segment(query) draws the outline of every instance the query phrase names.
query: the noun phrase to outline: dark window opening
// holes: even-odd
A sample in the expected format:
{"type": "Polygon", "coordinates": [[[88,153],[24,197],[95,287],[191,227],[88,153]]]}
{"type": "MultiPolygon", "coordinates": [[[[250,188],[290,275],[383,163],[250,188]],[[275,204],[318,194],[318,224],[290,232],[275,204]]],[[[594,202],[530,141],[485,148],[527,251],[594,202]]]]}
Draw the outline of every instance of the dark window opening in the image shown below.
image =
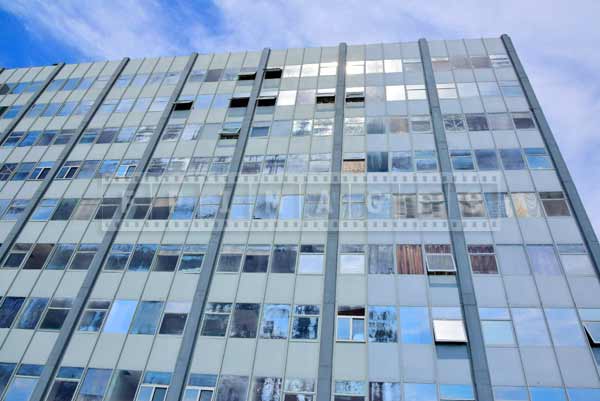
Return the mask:
{"type": "Polygon", "coordinates": [[[257,100],[257,106],[262,107],[268,107],[275,106],[276,102],[276,97],[274,96],[270,97],[262,97],[257,100]]]}
{"type": "Polygon", "coordinates": [[[249,98],[247,97],[235,97],[230,100],[229,108],[245,108],[247,107],[249,102],[249,98]]]}
{"type": "Polygon", "coordinates": [[[271,69],[267,69],[265,72],[264,78],[267,79],[280,79],[282,76],[282,69],[280,68],[273,68],[271,69]]]}
{"type": "Polygon", "coordinates": [[[183,102],[178,102],[174,104],[173,109],[173,111],[188,111],[192,109],[193,101],[181,101],[183,102]]]}
{"type": "Polygon", "coordinates": [[[239,137],[239,132],[237,133],[233,133],[223,132],[219,134],[219,139],[222,140],[230,140],[235,139],[236,141],[239,137]]]}
{"type": "Polygon", "coordinates": [[[255,80],[256,76],[256,72],[240,72],[238,75],[238,81],[246,81],[255,80]]]}
{"type": "MultiPolygon", "coordinates": [[[[322,95],[317,95],[316,99],[316,103],[319,104],[334,104],[335,102],[335,95],[333,94],[324,94],[322,95]]],[[[363,100],[364,102],[364,98],[363,96],[363,100]]]]}

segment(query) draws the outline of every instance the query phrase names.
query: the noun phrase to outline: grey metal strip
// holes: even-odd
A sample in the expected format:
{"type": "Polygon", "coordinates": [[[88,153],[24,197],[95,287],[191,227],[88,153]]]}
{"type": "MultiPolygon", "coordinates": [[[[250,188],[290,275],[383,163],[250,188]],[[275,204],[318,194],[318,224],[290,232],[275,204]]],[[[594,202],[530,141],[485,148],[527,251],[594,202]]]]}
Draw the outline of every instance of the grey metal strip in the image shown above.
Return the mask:
{"type": "Polygon", "coordinates": [[[76,132],[73,136],[66,144],[50,171],[33,195],[29,204],[22,213],[9,233],[0,248],[0,261],[4,259],[33,212],[52,183],[62,165],[67,159],[75,146],[78,142],[80,137],[88,125],[122,71],[130,59],[125,57],[120,63],[101,92],[89,111],[85,115],[76,132]]]}
{"type": "Polygon", "coordinates": [[[170,116],[174,103],[177,99],[192,69],[197,57],[197,53],[193,53],[188,61],[170,98],[168,103],[157,124],[157,129],[146,147],[134,174],[123,195],[123,199],[110,223],[109,227],[89,268],[83,281],[82,285],[64,322],[60,332],[29,401],[43,401],[71,337],[75,329],[77,321],[82,312],[100,271],[103,262],[109,250],[121,224],[129,205],[132,201],[141,180],[170,116]]]}
{"type": "Polygon", "coordinates": [[[252,88],[246,113],[244,117],[230,166],[220,205],[210,237],[202,268],[199,274],[197,286],[194,295],[172,377],[166,396],[165,401],[179,401],[181,397],[186,384],[186,380],[193,356],[200,325],[213,275],[216,268],[216,263],[225,227],[226,222],[244,153],[252,122],[265,71],[270,53],[270,49],[265,48],[262,52],[257,71],[255,81],[252,88]]]}
{"type": "Polygon", "coordinates": [[[540,132],[555,166],[557,174],[567,195],[574,215],[593,260],[597,271],[600,275],[600,244],[590,220],[586,212],[570,173],[549,125],[522,64],[518,56],[511,39],[508,35],[504,34],[501,39],[524,91],[530,107],[538,126],[540,132]]]}
{"type": "Polygon", "coordinates": [[[347,47],[346,43],[340,43],[338,49],[337,81],[336,83],[334,129],[333,133],[332,170],[329,195],[328,229],[325,255],[324,289],[321,324],[319,362],[317,384],[317,401],[330,401],[332,392],[333,358],[335,339],[337,265],[338,258],[339,228],[342,160],[346,70],[346,63],[347,47]]]}
{"type": "Polygon", "coordinates": [[[443,191],[447,206],[449,229],[452,245],[457,267],[457,281],[467,334],[469,339],[468,346],[470,353],[471,368],[477,401],[494,401],[490,376],[483,337],[470,267],[465,236],[462,226],[461,216],[456,189],[453,179],[453,171],[443,124],[443,120],[428,43],[425,39],[419,39],[419,45],[424,71],[425,82],[429,103],[435,142],[441,171],[443,191]]]}
{"type": "Polygon", "coordinates": [[[55,68],[49,75],[43,83],[41,87],[35,92],[25,104],[21,111],[13,118],[9,124],[5,129],[0,135],[0,144],[3,143],[6,138],[14,129],[21,120],[40,96],[45,90],[51,82],[61,70],[64,67],[65,63],[58,63],[55,68]]]}

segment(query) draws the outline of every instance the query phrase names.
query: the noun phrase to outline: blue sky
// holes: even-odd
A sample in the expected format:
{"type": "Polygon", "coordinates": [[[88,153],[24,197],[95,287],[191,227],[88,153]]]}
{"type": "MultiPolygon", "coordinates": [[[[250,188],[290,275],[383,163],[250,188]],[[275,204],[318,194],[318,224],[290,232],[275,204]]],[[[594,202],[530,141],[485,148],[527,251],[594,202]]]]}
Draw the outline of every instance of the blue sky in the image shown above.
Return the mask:
{"type": "Polygon", "coordinates": [[[472,38],[510,34],[514,42],[552,127],[596,230],[600,232],[600,186],[595,175],[600,169],[600,63],[598,17],[600,13],[600,2],[591,0],[552,1],[494,0],[437,1],[387,0],[374,1],[340,0],[317,1],[311,0],[201,0],[57,0],[49,1],[25,0],[0,0],[0,66],[17,67],[49,64],[60,61],[79,62],[90,60],[188,54],[193,51],[205,52],[252,49],[334,45],[341,41],[353,44],[414,40],[422,37],[433,39],[472,38]]]}

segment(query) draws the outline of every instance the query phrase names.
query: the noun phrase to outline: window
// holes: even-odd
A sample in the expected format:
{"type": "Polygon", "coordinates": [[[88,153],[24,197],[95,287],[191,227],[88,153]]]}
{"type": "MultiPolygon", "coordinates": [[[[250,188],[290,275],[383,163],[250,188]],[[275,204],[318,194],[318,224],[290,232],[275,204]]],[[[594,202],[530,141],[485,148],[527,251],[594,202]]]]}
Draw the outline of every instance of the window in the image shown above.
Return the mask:
{"type": "Polygon", "coordinates": [[[237,303],[234,308],[232,322],[232,326],[230,334],[230,337],[237,338],[252,338],[256,337],[257,331],[259,311],[260,311],[260,304],[248,303],[237,303]]]}
{"type": "Polygon", "coordinates": [[[186,302],[167,302],[165,308],[161,325],[159,330],[159,334],[172,335],[180,335],[183,333],[188,314],[192,303],[186,302]]]}
{"type": "Polygon", "coordinates": [[[278,207],[279,199],[278,195],[266,195],[268,194],[261,195],[259,194],[256,199],[255,207],[254,210],[253,219],[258,219],[262,220],[269,219],[273,219],[277,218],[277,211],[278,207]]]}
{"type": "Polygon", "coordinates": [[[390,152],[391,166],[391,172],[410,172],[414,171],[412,155],[410,151],[404,151],[400,152],[390,152]]]}
{"type": "Polygon", "coordinates": [[[459,193],[457,195],[462,218],[482,218],[486,217],[482,193],[459,193]]]}
{"type": "Polygon", "coordinates": [[[215,218],[220,204],[221,198],[219,195],[214,195],[210,196],[202,196],[199,198],[198,207],[195,214],[195,218],[200,219],[210,219],[215,218]]]}
{"type": "Polygon", "coordinates": [[[344,158],[342,166],[342,172],[349,173],[364,173],[366,165],[365,161],[364,154],[360,153],[347,153],[344,158]]]}
{"type": "Polygon", "coordinates": [[[368,252],[369,250],[368,258],[369,274],[393,274],[394,268],[393,245],[369,245],[368,252]]]}
{"type": "Polygon", "coordinates": [[[211,163],[211,157],[192,157],[188,166],[188,170],[186,172],[186,176],[202,176],[207,174],[211,163]]]}
{"type": "Polygon", "coordinates": [[[3,268],[18,268],[21,264],[25,258],[31,248],[32,244],[26,243],[17,243],[13,245],[11,251],[3,262],[3,268]]]}
{"type": "Polygon", "coordinates": [[[170,272],[175,271],[177,265],[179,260],[179,256],[181,249],[181,245],[161,245],[159,250],[154,261],[153,267],[153,271],[166,271],[170,272]]]}
{"type": "Polygon", "coordinates": [[[73,399],[73,396],[78,386],[83,373],[84,368],[70,367],[64,367],[64,366],[59,369],[47,399],[49,401],[60,401],[65,400],[69,401],[73,399]]]}
{"type": "Polygon", "coordinates": [[[21,315],[17,324],[16,328],[23,329],[35,329],[48,303],[48,298],[29,298],[26,306],[21,315]]]}
{"type": "Polygon", "coordinates": [[[467,342],[467,339],[465,330],[464,325],[462,320],[447,320],[433,319],[433,326],[435,338],[436,343],[462,343],[467,342]]]}
{"type": "Polygon", "coordinates": [[[270,245],[248,245],[247,248],[242,271],[248,273],[263,273],[267,272],[269,261],[269,257],[271,252],[270,245]]]}
{"type": "Polygon", "coordinates": [[[366,199],[364,194],[343,194],[342,197],[342,219],[364,219],[367,213],[366,204],[366,199]]]}
{"type": "Polygon", "coordinates": [[[98,300],[89,300],[86,309],[83,314],[81,318],[78,330],[80,331],[93,332],[98,332],[100,329],[104,321],[104,319],[110,306],[110,301],[98,300]]]}
{"type": "Polygon", "coordinates": [[[383,382],[369,382],[369,401],[394,401],[402,399],[401,390],[401,383],[383,382]]]}
{"type": "Polygon", "coordinates": [[[105,325],[103,331],[110,333],[127,333],[137,306],[138,301],[128,300],[120,300],[116,299],[113,303],[105,325]]]}
{"type": "Polygon", "coordinates": [[[452,161],[453,169],[459,171],[474,171],[474,163],[472,157],[471,151],[465,150],[450,150],[450,156],[452,161]]]}
{"type": "Polygon", "coordinates": [[[131,271],[149,271],[155,256],[158,246],[154,244],[136,244],[133,254],[129,263],[128,270],[131,271]]]}
{"type": "Polygon", "coordinates": [[[216,401],[247,400],[248,386],[249,382],[248,377],[244,376],[222,375],[221,374],[217,390],[216,401]]]}
{"type": "Polygon", "coordinates": [[[444,195],[440,193],[419,193],[418,196],[418,209],[419,217],[427,219],[446,219],[446,208],[444,199],[444,195]]]}
{"type": "Polygon", "coordinates": [[[365,97],[364,89],[361,87],[354,87],[350,88],[346,88],[345,101],[348,107],[364,107],[365,97]]]}
{"type": "Polygon", "coordinates": [[[426,307],[401,307],[400,310],[401,337],[402,343],[411,344],[431,344],[433,340],[432,338],[428,310],[426,307]]]}
{"type": "Polygon", "coordinates": [[[448,84],[437,84],[437,89],[438,95],[440,99],[457,99],[458,96],[455,84],[451,83],[446,83],[448,84]]]}
{"type": "Polygon", "coordinates": [[[265,70],[264,77],[266,79],[280,79],[282,76],[282,68],[269,68],[265,70]]]}
{"type": "Polygon", "coordinates": [[[299,136],[310,135],[312,131],[312,120],[295,120],[293,121],[292,130],[292,135],[295,136],[299,136]]]}
{"type": "Polygon", "coordinates": [[[479,308],[479,312],[485,344],[489,346],[508,346],[515,345],[515,341],[512,324],[510,320],[510,315],[508,309],[502,308],[479,308]]]}
{"type": "Polygon", "coordinates": [[[388,152],[367,152],[367,172],[388,172],[388,152]]]}
{"type": "Polygon", "coordinates": [[[393,194],[393,199],[394,213],[393,218],[399,219],[416,218],[417,216],[417,194],[393,194]]]}
{"type": "Polygon", "coordinates": [[[232,308],[232,304],[228,303],[208,303],[204,314],[204,318],[201,335],[206,336],[215,336],[224,337],[227,332],[228,323],[232,308]]]}
{"type": "Polygon", "coordinates": [[[120,369],[116,371],[110,386],[109,392],[105,399],[108,401],[133,401],[141,378],[141,372],[134,370],[122,370],[120,369]]]}
{"type": "Polygon", "coordinates": [[[54,297],[50,303],[43,320],[40,326],[40,329],[45,330],[60,330],[72,306],[73,300],[72,298],[58,298],[54,297]]]}
{"type": "Polygon", "coordinates": [[[150,400],[155,401],[164,401],[171,378],[171,373],[147,371],[145,372],[142,384],[139,388],[137,397],[137,401],[146,401],[150,400]]]}
{"type": "Polygon", "coordinates": [[[4,400],[9,401],[25,401],[29,400],[37,383],[43,367],[43,365],[21,364],[12,382],[6,391],[4,400]]]}
{"type": "Polygon", "coordinates": [[[469,131],[485,131],[489,130],[487,119],[485,114],[466,114],[467,124],[469,131]]]}
{"type": "Polygon", "coordinates": [[[291,338],[299,340],[314,340],[318,338],[318,332],[320,309],[319,305],[295,305],[293,311],[294,314],[292,322],[292,331],[291,338]]]}
{"type": "Polygon", "coordinates": [[[425,244],[425,251],[426,255],[425,257],[428,273],[451,273],[456,271],[456,270],[452,253],[451,246],[447,244],[425,244]]]}
{"type": "Polygon", "coordinates": [[[364,123],[365,121],[363,117],[346,117],[344,120],[344,135],[364,135],[365,133],[364,123]]]}
{"type": "Polygon", "coordinates": [[[366,392],[365,386],[363,382],[357,381],[335,381],[335,390],[334,401],[364,401],[366,392]]]}
{"type": "Polygon", "coordinates": [[[217,267],[217,271],[222,272],[238,272],[240,267],[244,250],[244,245],[223,245],[221,250],[219,259],[217,267]]]}
{"type": "Polygon", "coordinates": [[[13,221],[18,219],[27,207],[30,201],[29,199],[13,199],[2,218],[2,220],[9,221],[13,221]]]}
{"type": "Polygon", "coordinates": [[[14,321],[21,308],[25,302],[25,297],[16,297],[8,296],[4,298],[2,303],[0,306],[0,328],[10,328],[14,321]]]}
{"type": "Polygon", "coordinates": [[[329,136],[333,135],[333,126],[334,122],[333,118],[328,118],[326,119],[315,119],[313,125],[313,129],[312,134],[315,136],[329,136]]]}
{"type": "Polygon", "coordinates": [[[290,309],[290,305],[280,304],[265,304],[263,308],[263,314],[259,332],[259,337],[269,339],[288,339],[288,329],[291,310],[290,309]]]}
{"type": "Polygon", "coordinates": [[[470,258],[471,266],[473,273],[486,274],[496,274],[498,273],[496,261],[494,253],[493,245],[468,245],[468,250],[470,258]]]}
{"type": "Polygon", "coordinates": [[[507,170],[521,170],[526,168],[520,149],[500,149],[500,155],[504,169],[507,170]]]}
{"type": "Polygon", "coordinates": [[[365,308],[361,306],[338,306],[337,315],[337,335],[336,337],[338,341],[363,342],[365,341],[365,308]]]}
{"type": "Polygon", "coordinates": [[[342,244],[340,247],[340,252],[339,265],[340,273],[345,274],[364,274],[365,268],[365,250],[363,245],[356,245],[342,244]]]}
{"type": "Polygon", "coordinates": [[[324,262],[324,245],[301,245],[300,250],[300,255],[298,265],[298,273],[305,274],[320,274],[323,272],[324,262]]]}
{"type": "Polygon", "coordinates": [[[406,85],[407,97],[407,99],[412,100],[426,100],[427,96],[426,92],[425,85],[406,85]]]}
{"type": "Polygon", "coordinates": [[[464,116],[460,114],[454,114],[450,115],[443,115],[444,123],[444,127],[447,132],[462,132],[466,130],[466,122],[464,116]]]}
{"type": "Polygon", "coordinates": [[[199,272],[201,269],[205,254],[207,249],[206,245],[184,245],[180,263],[179,270],[185,272],[190,273],[199,272]]]}
{"type": "Polygon", "coordinates": [[[46,267],[47,270],[64,270],[68,264],[69,261],[75,250],[75,244],[56,244],[55,250],[46,267]]]}
{"type": "Polygon", "coordinates": [[[532,129],[536,128],[533,118],[529,112],[523,112],[519,113],[512,113],[512,118],[516,129],[532,129]]]}
{"type": "Polygon", "coordinates": [[[547,217],[567,216],[571,216],[568,205],[567,200],[563,192],[559,191],[553,192],[540,192],[539,195],[545,212],[547,217]]]}
{"type": "Polygon", "coordinates": [[[75,211],[72,216],[72,220],[89,220],[94,214],[100,202],[100,199],[81,199],[75,211]]]}
{"type": "Polygon", "coordinates": [[[491,129],[496,131],[503,130],[513,130],[513,124],[509,114],[503,113],[492,113],[488,115],[489,125],[491,129]]]}
{"type": "Polygon", "coordinates": [[[552,169],[553,167],[551,160],[549,156],[546,152],[544,148],[525,148],[524,150],[528,165],[530,169],[552,169]]]}
{"type": "Polygon", "coordinates": [[[475,151],[475,157],[477,162],[477,166],[480,171],[498,170],[498,165],[499,167],[496,151],[492,149],[479,149],[475,151]]]}
{"type": "Polygon", "coordinates": [[[396,250],[397,272],[400,274],[424,274],[423,260],[420,245],[396,245],[396,250]]]}
{"type": "Polygon", "coordinates": [[[33,221],[48,221],[53,213],[59,201],[58,199],[42,199],[36,209],[32,214],[31,219],[33,221]]]}
{"type": "Polygon", "coordinates": [[[414,154],[416,169],[418,171],[437,171],[438,167],[437,160],[437,155],[436,151],[415,151],[414,154]]]}
{"type": "Polygon", "coordinates": [[[330,171],[331,159],[331,153],[316,153],[318,154],[311,153],[309,163],[309,172],[314,173],[327,173],[330,171]]]}
{"type": "Polygon", "coordinates": [[[84,379],[80,387],[78,396],[76,401],[100,401],[102,400],[112,373],[112,369],[104,369],[88,368],[84,379]]]}
{"type": "Polygon", "coordinates": [[[34,245],[34,246],[28,258],[23,267],[23,269],[29,269],[40,270],[44,265],[54,246],[54,244],[44,244],[38,243],[34,245]]]}
{"type": "Polygon", "coordinates": [[[509,197],[507,193],[483,193],[487,211],[489,216],[491,219],[499,218],[512,217],[513,215],[512,208],[509,197]]]}
{"type": "Polygon", "coordinates": [[[516,193],[512,192],[511,196],[515,210],[516,216],[520,218],[533,217],[541,217],[542,215],[541,209],[535,193],[516,193]]]}
{"type": "Polygon", "coordinates": [[[588,254],[584,245],[582,244],[558,244],[557,246],[562,264],[566,274],[571,275],[595,275],[595,269],[588,254]]]}
{"type": "Polygon", "coordinates": [[[395,307],[391,306],[369,306],[368,311],[368,334],[369,342],[377,342],[382,343],[397,342],[397,315],[395,307]]]}

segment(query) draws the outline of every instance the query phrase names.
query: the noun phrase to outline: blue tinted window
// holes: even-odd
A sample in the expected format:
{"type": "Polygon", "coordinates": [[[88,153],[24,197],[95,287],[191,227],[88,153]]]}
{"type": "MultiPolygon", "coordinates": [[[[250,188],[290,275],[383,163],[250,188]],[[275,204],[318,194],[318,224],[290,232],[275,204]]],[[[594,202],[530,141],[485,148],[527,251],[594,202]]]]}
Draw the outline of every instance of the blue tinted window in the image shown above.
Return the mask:
{"type": "Polygon", "coordinates": [[[5,297],[3,302],[0,308],[0,328],[10,328],[12,324],[23,304],[26,298],[23,297],[5,297]]]}
{"type": "Polygon", "coordinates": [[[427,307],[404,307],[400,309],[401,333],[401,338],[403,343],[424,344],[428,344],[432,343],[432,338],[429,317],[427,307]]]}
{"type": "Polygon", "coordinates": [[[117,300],[114,301],[106,323],[104,328],[104,332],[123,333],[127,333],[138,301],[124,300],[117,300]]]}
{"type": "Polygon", "coordinates": [[[436,387],[435,384],[426,384],[406,383],[404,386],[404,401],[437,401],[436,387]]]}
{"type": "Polygon", "coordinates": [[[98,401],[102,399],[109,381],[112,371],[111,369],[97,369],[91,368],[88,369],[80,389],[77,401],[98,401]]]}
{"type": "Polygon", "coordinates": [[[565,393],[563,388],[557,388],[535,387],[530,387],[531,401],[567,401],[566,398],[565,393]]]}
{"type": "Polygon", "coordinates": [[[160,318],[163,303],[159,301],[141,301],[133,322],[131,332],[133,334],[145,334],[154,335],[158,327],[158,323],[160,318]]]}
{"type": "Polygon", "coordinates": [[[28,303],[20,317],[17,328],[24,329],[35,329],[36,326],[44,310],[48,303],[48,298],[30,298],[28,303]]]}

